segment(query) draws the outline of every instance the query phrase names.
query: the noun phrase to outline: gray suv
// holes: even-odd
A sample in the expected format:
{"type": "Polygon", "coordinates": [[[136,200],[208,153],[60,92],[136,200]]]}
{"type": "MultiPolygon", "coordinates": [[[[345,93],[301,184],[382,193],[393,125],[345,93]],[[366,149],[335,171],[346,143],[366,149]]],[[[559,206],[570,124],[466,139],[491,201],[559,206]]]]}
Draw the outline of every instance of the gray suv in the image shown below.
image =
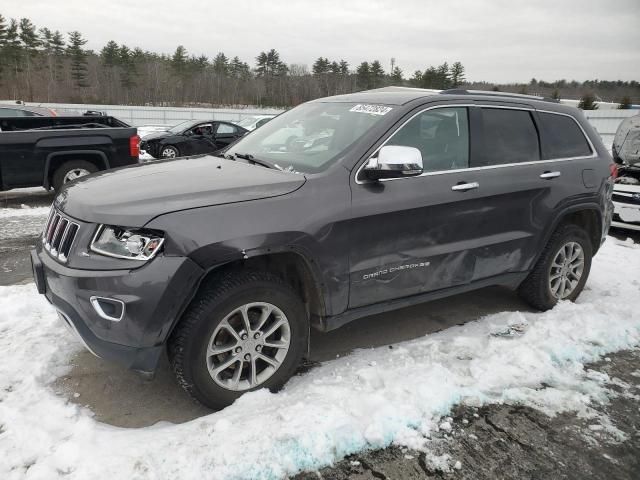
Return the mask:
{"type": "Polygon", "coordinates": [[[36,285],[93,353],[151,376],[165,348],[180,385],[195,398],[213,409],[228,405],[247,390],[282,388],[308,351],[310,328],[329,331],[355,319],[491,285],[509,286],[536,309],[549,309],[561,300],[576,300],[587,280],[592,258],[604,240],[612,217],[612,160],[596,133],[577,109],[534,97],[455,90],[437,94],[417,89],[391,88],[314,100],[286,112],[236,142],[218,157],[203,156],[159,162],[91,175],[64,188],[55,199],[48,222],[32,258],[36,285]]]}

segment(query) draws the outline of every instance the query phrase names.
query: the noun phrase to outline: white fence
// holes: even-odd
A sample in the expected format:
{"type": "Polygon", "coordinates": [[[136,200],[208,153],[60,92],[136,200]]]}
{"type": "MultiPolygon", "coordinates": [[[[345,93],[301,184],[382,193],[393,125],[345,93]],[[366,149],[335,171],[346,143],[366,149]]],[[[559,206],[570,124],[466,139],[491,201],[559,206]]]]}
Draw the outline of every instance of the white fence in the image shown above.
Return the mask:
{"type": "Polygon", "coordinates": [[[210,108],[188,107],[163,107],[108,105],[41,103],[37,105],[61,111],[83,113],[89,110],[104,112],[134,126],[153,125],[174,125],[183,121],[192,120],[217,120],[238,121],[248,116],[267,114],[280,114],[283,109],[255,108],[251,107],[243,108],[210,108]]]}
{"type": "Polygon", "coordinates": [[[632,116],[640,114],[640,110],[637,109],[633,110],[590,110],[584,111],[585,116],[594,127],[600,135],[605,145],[610,149],[612,145],[617,128],[624,119],[632,116]]]}
{"type": "MultiPolygon", "coordinates": [[[[265,114],[276,114],[281,113],[283,109],[249,107],[245,108],[209,108],[187,107],[163,107],[108,105],[43,103],[39,105],[55,109],[59,111],[82,112],[93,110],[105,112],[135,126],[156,125],[174,125],[182,121],[191,120],[219,120],[238,121],[247,116],[265,114]]],[[[584,111],[585,115],[601,136],[605,145],[610,148],[617,128],[622,121],[626,118],[640,113],[639,109],[631,110],[598,109],[600,110],[584,111]]],[[[561,102],[573,105],[577,101],[564,100],[561,102]]]]}

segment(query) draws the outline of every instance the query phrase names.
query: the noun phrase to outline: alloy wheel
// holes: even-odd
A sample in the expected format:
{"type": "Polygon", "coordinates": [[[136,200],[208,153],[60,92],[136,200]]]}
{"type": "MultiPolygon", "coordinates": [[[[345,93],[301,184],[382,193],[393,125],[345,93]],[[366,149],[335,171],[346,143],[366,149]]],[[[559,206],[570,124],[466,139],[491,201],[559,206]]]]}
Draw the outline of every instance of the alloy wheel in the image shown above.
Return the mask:
{"type": "Polygon", "coordinates": [[[66,173],[63,178],[63,183],[65,184],[69,182],[90,174],[91,173],[87,170],[83,168],[74,168],[66,173]]]}
{"type": "Polygon", "coordinates": [[[166,147],[162,150],[161,154],[162,158],[176,158],[177,156],[177,152],[175,148],[171,147],[166,147]]]}
{"type": "Polygon", "coordinates": [[[575,290],[579,283],[583,273],[585,265],[585,256],[584,251],[580,244],[576,242],[568,242],[561,247],[556,254],[551,265],[549,275],[549,287],[553,296],[559,300],[569,297],[575,290]]]}
{"type": "Polygon", "coordinates": [[[209,373],[216,384],[228,390],[241,391],[252,389],[264,383],[276,372],[286,358],[291,340],[291,329],[286,315],[277,306],[264,302],[252,302],[236,308],[223,319],[212,334],[207,344],[206,361],[209,373]]]}

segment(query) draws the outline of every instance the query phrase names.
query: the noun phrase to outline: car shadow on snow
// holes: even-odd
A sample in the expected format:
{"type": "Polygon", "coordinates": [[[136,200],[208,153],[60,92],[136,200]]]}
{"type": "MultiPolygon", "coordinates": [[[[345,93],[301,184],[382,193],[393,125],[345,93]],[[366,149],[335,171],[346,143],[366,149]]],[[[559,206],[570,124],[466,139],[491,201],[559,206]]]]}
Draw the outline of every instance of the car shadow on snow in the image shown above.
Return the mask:
{"type": "MultiPolygon", "coordinates": [[[[119,427],[143,427],[162,422],[182,423],[209,414],[210,410],[192,401],[176,382],[166,357],[162,358],[154,380],[148,381],[131,371],[102,360],[83,350],[74,357],[70,372],[56,381],[52,387],[58,394],[66,396],[69,400],[92,411],[96,420],[119,427]]],[[[299,374],[303,374],[315,365],[345,355],[354,350],[392,344],[416,338],[476,319],[489,314],[506,311],[531,311],[513,292],[503,287],[490,287],[481,290],[402,309],[357,320],[341,328],[328,333],[312,332],[311,341],[311,354],[308,362],[299,369],[299,374]]]]}

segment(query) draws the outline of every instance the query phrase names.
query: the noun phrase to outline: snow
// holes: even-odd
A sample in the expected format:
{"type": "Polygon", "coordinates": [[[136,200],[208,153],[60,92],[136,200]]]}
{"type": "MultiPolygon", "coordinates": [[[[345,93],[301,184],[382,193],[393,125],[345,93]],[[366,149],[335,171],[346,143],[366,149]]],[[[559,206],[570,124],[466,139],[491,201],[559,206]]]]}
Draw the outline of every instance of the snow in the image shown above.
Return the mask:
{"type": "Polygon", "coordinates": [[[50,211],[50,207],[36,207],[32,208],[24,206],[21,208],[6,208],[0,209],[0,241],[13,240],[28,237],[33,237],[41,233],[50,211]]]}
{"type": "Polygon", "coordinates": [[[609,240],[595,258],[587,288],[576,304],[564,302],[546,313],[502,312],[438,333],[387,347],[361,350],[328,362],[291,380],[283,391],[273,394],[263,390],[248,394],[226,409],[177,426],[166,422],[147,428],[121,429],[94,421],[90,411],[54,394],[49,384],[69,370],[70,359],[82,346],[64,327],[49,304],[29,285],[0,287],[0,459],[0,479],[71,479],[149,478],[214,479],[276,479],[303,470],[320,468],[357,451],[394,445],[425,451],[425,461],[443,471],[461,468],[459,460],[430,452],[429,435],[452,421],[448,417],[453,406],[460,403],[475,406],[498,402],[531,406],[551,415],[571,410],[602,427],[589,430],[599,440],[623,441],[607,417],[596,416],[590,405],[609,401],[609,377],[586,369],[584,365],[619,350],[637,347],[640,343],[640,246],[609,240]]]}

